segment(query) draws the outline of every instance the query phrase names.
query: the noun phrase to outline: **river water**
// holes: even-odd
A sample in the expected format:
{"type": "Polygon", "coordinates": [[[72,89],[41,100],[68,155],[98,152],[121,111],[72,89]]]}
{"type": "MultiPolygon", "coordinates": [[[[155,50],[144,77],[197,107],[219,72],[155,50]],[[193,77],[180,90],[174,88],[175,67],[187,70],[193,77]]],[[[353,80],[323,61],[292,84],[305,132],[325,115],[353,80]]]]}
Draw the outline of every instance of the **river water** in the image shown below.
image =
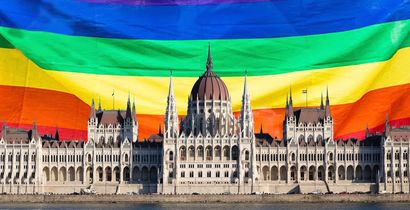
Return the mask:
{"type": "Polygon", "coordinates": [[[212,209],[224,209],[247,210],[268,210],[273,209],[277,210],[294,209],[332,210],[351,210],[355,209],[366,210],[379,210],[390,209],[399,210],[410,209],[410,203],[285,203],[263,204],[248,203],[234,204],[224,204],[214,203],[210,204],[206,203],[202,204],[194,203],[196,204],[165,204],[167,203],[159,204],[114,203],[91,203],[87,204],[81,203],[44,203],[46,204],[38,203],[11,203],[9,204],[0,204],[0,209],[46,209],[48,210],[59,209],[57,210],[66,209],[78,210],[87,209],[97,210],[102,209],[127,209],[150,210],[182,210],[201,209],[205,210],[212,209]]]}

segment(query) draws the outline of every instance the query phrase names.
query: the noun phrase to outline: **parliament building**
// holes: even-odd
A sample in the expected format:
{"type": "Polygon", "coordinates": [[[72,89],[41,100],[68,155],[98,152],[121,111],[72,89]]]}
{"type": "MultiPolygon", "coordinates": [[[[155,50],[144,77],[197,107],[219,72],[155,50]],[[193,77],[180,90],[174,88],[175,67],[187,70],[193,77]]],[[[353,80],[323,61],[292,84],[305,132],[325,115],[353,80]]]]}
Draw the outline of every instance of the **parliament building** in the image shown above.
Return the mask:
{"type": "Polygon", "coordinates": [[[208,49],[208,57],[205,71],[194,84],[189,96],[186,116],[179,118],[177,112],[172,77],[170,79],[164,125],[164,132],[159,132],[142,141],[138,141],[138,123],[135,106],[128,98],[126,110],[102,110],[100,102],[97,108],[92,100],[88,126],[88,141],[60,141],[58,132],[53,136],[39,134],[35,121],[31,130],[24,130],[10,127],[3,123],[0,144],[0,193],[13,194],[67,194],[78,193],[84,189],[93,189],[98,194],[147,194],[151,193],[164,194],[241,194],[264,193],[275,194],[298,193],[406,193],[410,192],[409,176],[410,127],[391,128],[387,119],[383,133],[370,133],[367,129],[365,139],[359,140],[355,139],[335,140],[333,133],[334,120],[330,108],[328,93],[317,108],[293,108],[292,93],[286,100],[286,113],[283,120],[283,139],[274,138],[262,131],[255,132],[250,96],[246,76],[244,80],[241,109],[238,118],[233,114],[230,94],[223,80],[214,72],[210,49],[208,49]]]}

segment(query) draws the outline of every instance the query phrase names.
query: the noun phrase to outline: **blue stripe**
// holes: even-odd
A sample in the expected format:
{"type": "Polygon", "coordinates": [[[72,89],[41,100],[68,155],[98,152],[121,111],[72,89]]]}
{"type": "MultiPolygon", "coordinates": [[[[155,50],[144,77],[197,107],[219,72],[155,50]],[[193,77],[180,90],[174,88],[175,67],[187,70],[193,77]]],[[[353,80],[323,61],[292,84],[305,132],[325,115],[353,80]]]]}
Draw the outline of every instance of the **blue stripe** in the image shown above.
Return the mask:
{"type": "Polygon", "coordinates": [[[0,25],[3,26],[38,31],[44,31],[69,35],[114,38],[137,39],[171,40],[222,39],[261,38],[295,36],[328,33],[349,30],[380,23],[406,19],[410,19],[410,0],[358,0],[354,1],[342,0],[274,0],[266,2],[225,4],[169,6],[98,4],[75,0],[12,0],[0,5],[0,25]]]}

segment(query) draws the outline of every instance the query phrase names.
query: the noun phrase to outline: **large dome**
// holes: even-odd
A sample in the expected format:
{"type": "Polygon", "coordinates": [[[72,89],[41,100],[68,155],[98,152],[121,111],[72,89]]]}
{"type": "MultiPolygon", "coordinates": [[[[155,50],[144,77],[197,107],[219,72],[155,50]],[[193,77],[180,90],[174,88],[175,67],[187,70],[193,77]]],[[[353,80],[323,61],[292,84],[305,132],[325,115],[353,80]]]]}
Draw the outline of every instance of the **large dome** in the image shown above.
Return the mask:
{"type": "Polygon", "coordinates": [[[229,100],[229,93],[227,88],[225,84],[219,76],[215,74],[212,70],[213,66],[212,61],[210,50],[210,47],[208,47],[208,56],[206,68],[206,72],[201,76],[199,78],[195,83],[191,91],[191,96],[192,100],[203,100],[207,99],[208,100],[212,99],[217,100],[229,100]]]}

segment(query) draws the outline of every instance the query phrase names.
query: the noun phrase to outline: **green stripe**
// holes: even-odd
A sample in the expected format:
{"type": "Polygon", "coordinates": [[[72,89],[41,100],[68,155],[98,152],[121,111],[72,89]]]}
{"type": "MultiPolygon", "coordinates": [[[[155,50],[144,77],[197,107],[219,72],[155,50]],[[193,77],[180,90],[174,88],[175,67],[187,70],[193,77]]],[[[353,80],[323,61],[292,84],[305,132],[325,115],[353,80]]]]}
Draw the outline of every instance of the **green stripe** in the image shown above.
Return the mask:
{"type": "Polygon", "coordinates": [[[0,35],[0,48],[14,48],[4,37],[0,35]]]}
{"type": "MultiPolygon", "coordinates": [[[[410,45],[410,20],[406,20],[370,26],[356,30],[334,33],[306,36],[280,38],[260,39],[211,40],[213,58],[215,71],[222,76],[235,76],[242,75],[246,69],[249,75],[268,75],[315,69],[351,65],[388,60],[399,49],[410,45]]],[[[0,28],[0,33],[16,47],[41,67],[49,70],[79,72],[97,74],[126,75],[155,76],[167,76],[172,68],[174,76],[198,76],[204,71],[208,40],[176,41],[136,40],[96,38],[61,35],[45,32],[37,32],[6,28],[0,28]]]]}

